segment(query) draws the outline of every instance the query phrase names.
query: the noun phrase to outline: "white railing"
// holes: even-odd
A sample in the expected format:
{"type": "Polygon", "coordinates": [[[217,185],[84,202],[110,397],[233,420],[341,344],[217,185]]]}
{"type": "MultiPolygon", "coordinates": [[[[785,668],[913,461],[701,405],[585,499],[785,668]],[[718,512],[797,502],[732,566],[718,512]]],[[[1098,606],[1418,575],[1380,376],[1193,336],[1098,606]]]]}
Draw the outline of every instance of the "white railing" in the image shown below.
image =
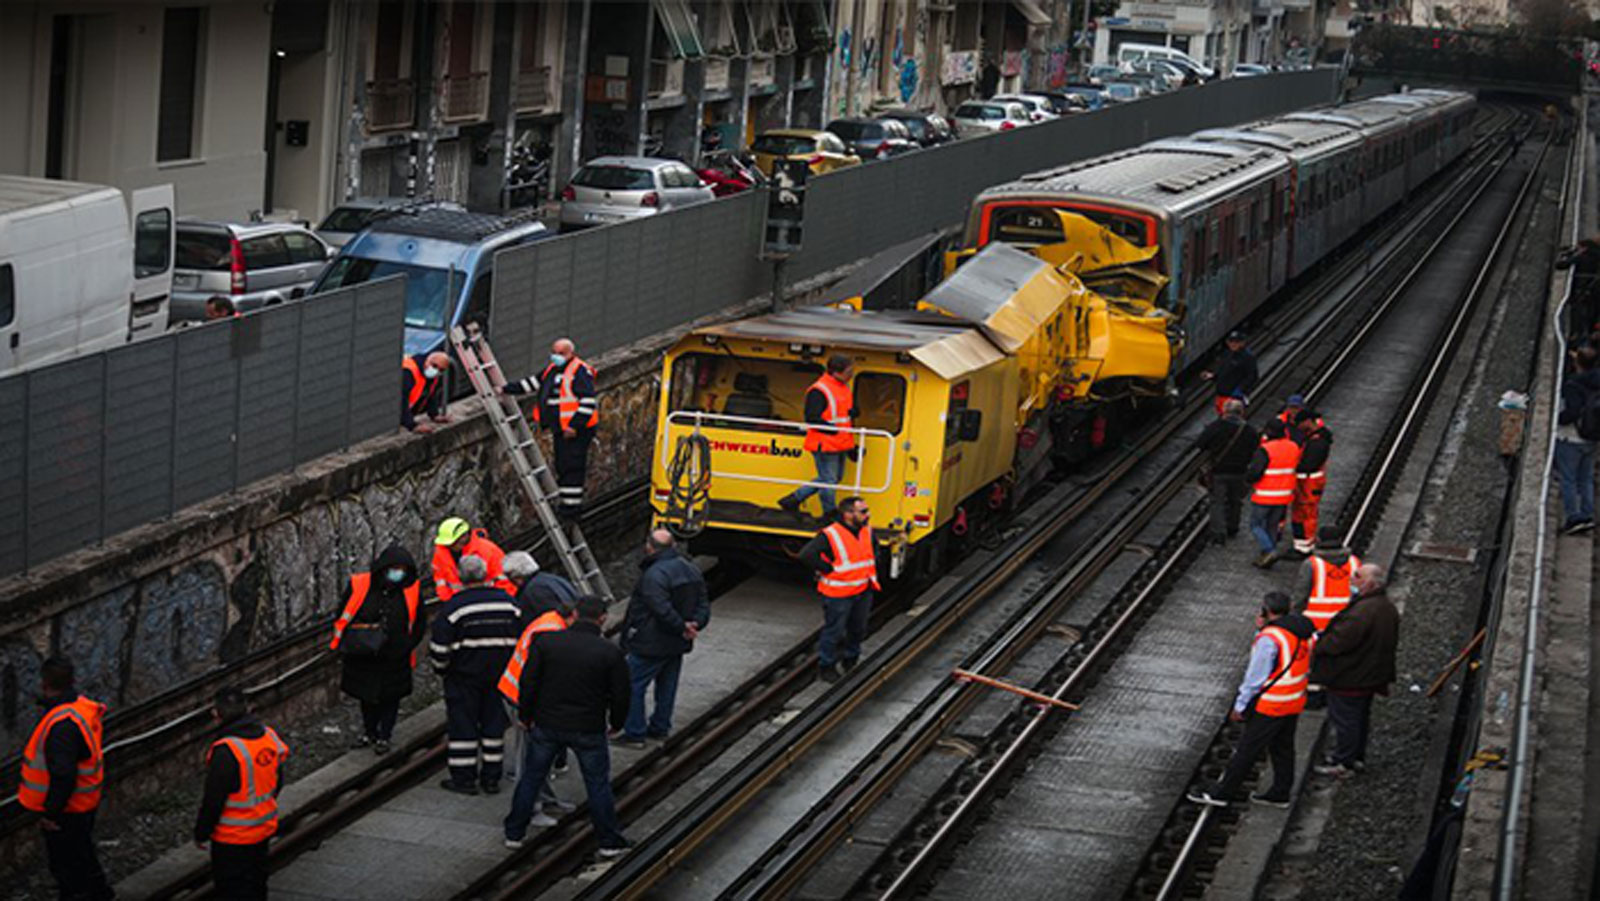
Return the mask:
{"type": "Polygon", "coordinates": [[[668,414],[667,427],[661,430],[661,445],[658,449],[657,458],[664,476],[671,456],[669,443],[674,425],[692,429],[697,435],[707,429],[726,429],[748,431],[755,427],[765,432],[773,429],[803,434],[809,431],[845,432],[855,436],[860,457],[856,462],[853,485],[842,480],[837,483],[712,470],[712,480],[719,478],[801,487],[807,486],[840,489],[849,488],[856,494],[881,494],[889,490],[893,476],[895,461],[895,436],[887,431],[857,427],[850,428],[696,411],[677,411],[668,414]],[[881,483],[870,486],[863,484],[863,473],[866,468],[868,439],[882,439],[888,451],[885,456],[881,483]]]}

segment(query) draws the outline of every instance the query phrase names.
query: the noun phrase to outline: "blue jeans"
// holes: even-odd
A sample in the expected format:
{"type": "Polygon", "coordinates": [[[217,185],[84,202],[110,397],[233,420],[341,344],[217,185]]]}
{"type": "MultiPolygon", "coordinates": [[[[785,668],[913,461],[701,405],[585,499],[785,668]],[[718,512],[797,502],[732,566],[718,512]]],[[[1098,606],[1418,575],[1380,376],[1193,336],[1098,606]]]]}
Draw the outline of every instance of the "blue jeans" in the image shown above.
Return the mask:
{"type": "Polygon", "coordinates": [[[1568,525],[1578,521],[1594,519],[1594,469],[1595,445],[1587,442],[1576,442],[1557,438],[1554,459],[1559,478],[1565,521],[1568,525]]]}
{"type": "Polygon", "coordinates": [[[647,735],[664,738],[670,733],[675,700],[683,659],[681,655],[648,657],[630,653],[626,655],[631,677],[632,698],[624,729],[628,738],[642,738],[647,735]],[[645,692],[653,682],[655,705],[647,726],[645,711],[645,692]]]}
{"type": "Polygon", "coordinates": [[[1281,534],[1284,515],[1288,508],[1285,504],[1268,506],[1252,502],[1250,528],[1263,554],[1270,553],[1276,549],[1281,534]]]}
{"type": "Polygon", "coordinates": [[[824,669],[840,661],[855,661],[861,656],[861,644],[867,633],[873,596],[873,592],[869,590],[848,598],[837,598],[823,597],[824,622],[819,641],[819,663],[824,669]]]}
{"type": "MultiPolygon", "coordinates": [[[[838,484],[843,476],[845,454],[833,452],[813,452],[817,472],[815,481],[833,484],[838,484]]],[[[820,494],[823,514],[832,513],[836,508],[836,498],[834,489],[810,485],[805,485],[793,492],[792,497],[798,502],[803,502],[814,494],[820,494]]]]}
{"type": "Polygon", "coordinates": [[[603,732],[585,733],[543,729],[537,723],[527,732],[521,777],[517,783],[510,812],[504,821],[504,833],[507,839],[520,840],[524,838],[539,800],[539,788],[546,783],[552,765],[558,754],[568,748],[574,750],[585,785],[590,816],[601,848],[619,848],[627,846],[616,811],[610,780],[610,761],[607,737],[603,732]]]}

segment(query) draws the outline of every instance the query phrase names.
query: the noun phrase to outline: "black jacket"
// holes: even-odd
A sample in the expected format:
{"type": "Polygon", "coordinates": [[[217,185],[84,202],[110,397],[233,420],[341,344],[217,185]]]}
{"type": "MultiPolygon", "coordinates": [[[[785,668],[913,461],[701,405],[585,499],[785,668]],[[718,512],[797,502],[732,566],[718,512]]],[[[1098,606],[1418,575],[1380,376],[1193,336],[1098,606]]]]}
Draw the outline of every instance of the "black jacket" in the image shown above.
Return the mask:
{"type": "Polygon", "coordinates": [[[1214,388],[1217,395],[1227,397],[1239,392],[1246,394],[1253,390],[1259,380],[1259,373],[1255,357],[1248,349],[1242,348],[1236,353],[1225,348],[1219,357],[1213,370],[1214,376],[1214,388]]]}
{"type": "MultiPolygon", "coordinates": [[[[72,721],[64,719],[54,725],[44,739],[46,768],[50,775],[43,816],[47,819],[54,819],[62,814],[76,786],[78,764],[90,756],[90,750],[80,730],[72,721]]],[[[75,691],[67,696],[41,698],[42,716],[61,704],[74,702],[81,696],[75,691]]]]}
{"type": "MultiPolygon", "coordinates": [[[[211,840],[212,834],[223,811],[227,796],[238,790],[241,778],[237,761],[233,754],[224,749],[211,752],[204,785],[203,795],[194,829],[194,840],[203,842],[211,840]]],[[[237,737],[247,739],[258,739],[266,732],[263,725],[254,715],[246,715],[221,727],[215,738],[237,737]]],[[[278,781],[274,791],[275,798],[285,782],[284,763],[279,762],[278,781]]]]}
{"type": "Polygon", "coordinates": [[[1382,590],[1357,596],[1331,620],[1318,639],[1314,650],[1310,680],[1331,690],[1385,692],[1396,677],[1396,655],[1400,617],[1397,609],[1382,590]]]}
{"type": "Polygon", "coordinates": [[[703,629],[710,621],[710,606],[706,584],[700,569],[674,548],[667,548],[642,558],[639,565],[642,572],[634,587],[624,623],[621,644],[626,651],[645,657],[666,657],[692,652],[693,642],[683,636],[686,624],[692,622],[703,629]]]}
{"type": "Polygon", "coordinates": [[[447,678],[465,680],[480,687],[492,687],[505,669],[522,631],[523,611],[516,599],[502,589],[481,585],[466,588],[456,594],[435,613],[430,644],[430,654],[436,670],[447,678]]]}
{"type": "Polygon", "coordinates": [[[630,707],[630,672],[623,652],[603,637],[598,624],[581,620],[562,631],[539,633],[532,642],[520,683],[519,719],[548,729],[589,734],[605,733],[608,728],[621,729],[630,707]]]}
{"type": "MultiPolygon", "coordinates": [[[[415,416],[426,414],[436,419],[442,414],[445,408],[446,393],[442,388],[443,376],[431,380],[424,378],[425,385],[422,396],[416,405],[409,404],[408,399],[414,383],[414,377],[408,369],[401,367],[401,423],[406,430],[413,430],[416,425],[415,416]]],[[[425,370],[427,353],[412,356],[417,366],[419,373],[425,370]]]]}
{"type": "Polygon", "coordinates": [[[1257,430],[1242,420],[1216,419],[1208,424],[1195,441],[1195,446],[1205,452],[1214,473],[1226,475],[1244,475],[1260,442],[1257,430]]]}
{"type": "Polygon", "coordinates": [[[517,601],[524,609],[523,627],[544,614],[559,609],[563,600],[569,608],[576,603],[580,593],[568,580],[560,576],[541,570],[523,584],[518,590],[517,601]]]}
{"type": "MultiPolygon", "coordinates": [[[[385,641],[378,655],[369,657],[342,656],[341,691],[347,696],[372,704],[395,700],[408,696],[413,690],[411,654],[427,633],[427,618],[424,605],[419,604],[415,623],[409,625],[403,590],[417,581],[417,566],[409,552],[398,545],[391,545],[372,560],[368,571],[371,577],[368,595],[351,624],[380,623],[385,635],[385,641]],[[407,570],[407,579],[398,585],[389,582],[383,574],[393,566],[407,570]]],[[[350,587],[347,581],[341,592],[339,610],[343,609],[349,598],[350,587]]]]}
{"type": "Polygon", "coordinates": [[[1591,393],[1600,390],[1600,370],[1581,373],[1570,374],[1564,379],[1561,394],[1561,407],[1558,414],[1558,425],[1576,425],[1591,393]]]}

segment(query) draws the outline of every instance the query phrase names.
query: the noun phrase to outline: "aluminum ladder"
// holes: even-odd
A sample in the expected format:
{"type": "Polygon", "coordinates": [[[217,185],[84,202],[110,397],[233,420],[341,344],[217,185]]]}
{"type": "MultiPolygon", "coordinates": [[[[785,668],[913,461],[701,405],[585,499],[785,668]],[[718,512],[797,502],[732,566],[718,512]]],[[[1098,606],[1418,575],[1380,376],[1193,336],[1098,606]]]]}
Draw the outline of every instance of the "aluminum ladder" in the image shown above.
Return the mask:
{"type": "Polygon", "coordinates": [[[507,382],[487,340],[476,323],[451,328],[452,343],[473,387],[498,435],[508,450],[517,477],[572,580],[582,593],[598,596],[613,604],[615,598],[587,541],[576,523],[562,523],[549,499],[558,495],[558,486],[528,420],[513,395],[502,394],[500,390],[507,382]]]}

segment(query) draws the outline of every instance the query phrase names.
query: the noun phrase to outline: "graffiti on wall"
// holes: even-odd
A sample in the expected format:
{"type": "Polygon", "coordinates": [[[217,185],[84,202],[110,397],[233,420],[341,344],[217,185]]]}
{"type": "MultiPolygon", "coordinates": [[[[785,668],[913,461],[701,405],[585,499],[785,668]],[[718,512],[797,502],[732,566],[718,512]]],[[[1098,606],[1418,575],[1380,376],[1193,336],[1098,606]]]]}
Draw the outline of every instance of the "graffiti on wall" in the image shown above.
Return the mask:
{"type": "Polygon", "coordinates": [[[1056,47],[1049,52],[1047,63],[1047,84],[1053,89],[1059,89],[1065,86],[1068,80],[1068,68],[1071,56],[1065,47],[1056,47]]]}
{"type": "Polygon", "coordinates": [[[918,84],[918,67],[915,59],[906,59],[900,68],[899,90],[902,103],[909,103],[916,91],[918,84]]]}
{"type": "Polygon", "coordinates": [[[971,83],[977,80],[979,65],[979,52],[974,50],[952,52],[945,54],[941,76],[941,83],[946,86],[971,83]]]}

